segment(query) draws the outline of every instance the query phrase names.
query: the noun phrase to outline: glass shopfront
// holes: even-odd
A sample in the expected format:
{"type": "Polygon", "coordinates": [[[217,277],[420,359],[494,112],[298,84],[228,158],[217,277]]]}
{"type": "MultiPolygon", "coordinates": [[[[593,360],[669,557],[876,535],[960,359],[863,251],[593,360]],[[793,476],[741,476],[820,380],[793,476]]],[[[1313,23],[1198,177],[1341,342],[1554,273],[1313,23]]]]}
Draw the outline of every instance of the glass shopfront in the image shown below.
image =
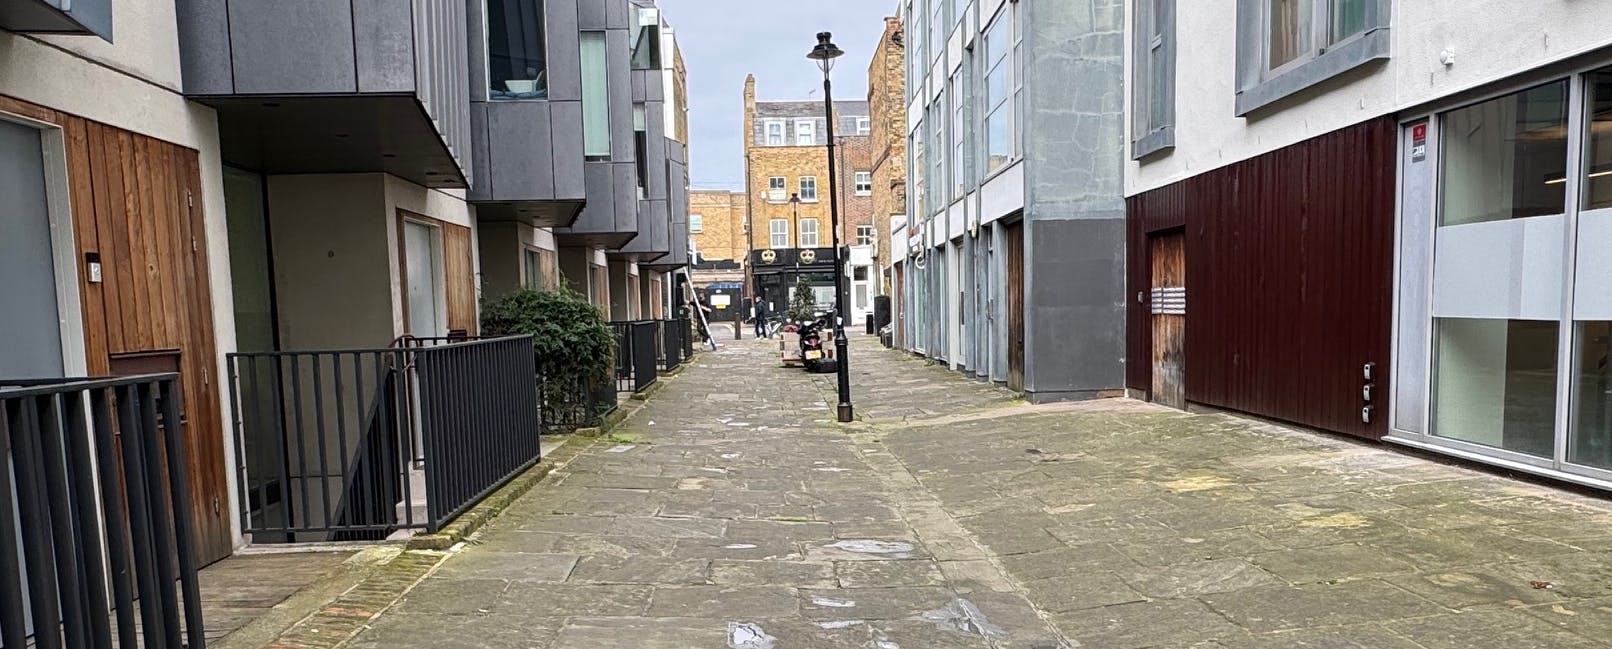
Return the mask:
{"type": "Polygon", "coordinates": [[[1612,131],[1612,70],[1609,66],[1536,82],[1405,122],[1401,137],[1401,185],[1393,429],[1390,439],[1604,486],[1612,486],[1612,253],[1612,131]]]}

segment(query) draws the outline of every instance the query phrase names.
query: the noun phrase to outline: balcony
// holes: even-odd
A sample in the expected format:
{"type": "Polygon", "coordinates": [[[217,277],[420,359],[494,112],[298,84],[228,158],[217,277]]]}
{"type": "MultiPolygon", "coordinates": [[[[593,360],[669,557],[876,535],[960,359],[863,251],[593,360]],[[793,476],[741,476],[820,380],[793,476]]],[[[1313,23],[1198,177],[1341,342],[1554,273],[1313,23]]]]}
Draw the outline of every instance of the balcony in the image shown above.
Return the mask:
{"type": "Polygon", "coordinates": [[[94,35],[111,42],[113,33],[112,0],[0,0],[0,29],[16,32],[94,35]]]}
{"type": "Polygon", "coordinates": [[[386,172],[427,187],[467,188],[472,171],[465,2],[450,0],[351,2],[344,0],[177,0],[184,94],[217,110],[224,162],[268,174],[386,172]]]}
{"type": "Polygon", "coordinates": [[[548,56],[552,53],[579,53],[578,0],[486,0],[486,11],[469,13],[469,65],[471,135],[476,157],[469,200],[477,205],[481,221],[520,221],[536,227],[566,227],[576,222],[587,199],[584,165],[582,86],[580,56],[548,56]]]}

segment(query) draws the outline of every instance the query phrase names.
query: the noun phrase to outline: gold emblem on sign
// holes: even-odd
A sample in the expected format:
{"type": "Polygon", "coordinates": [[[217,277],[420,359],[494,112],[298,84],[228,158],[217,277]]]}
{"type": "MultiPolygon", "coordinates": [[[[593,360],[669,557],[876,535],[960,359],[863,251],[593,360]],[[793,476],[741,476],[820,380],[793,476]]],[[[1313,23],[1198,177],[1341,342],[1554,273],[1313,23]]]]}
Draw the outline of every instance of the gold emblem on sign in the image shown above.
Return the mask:
{"type": "Polygon", "coordinates": [[[814,263],[817,258],[816,251],[809,249],[800,251],[799,258],[800,262],[808,264],[814,263]]]}
{"type": "Polygon", "coordinates": [[[777,253],[773,250],[766,250],[761,252],[761,260],[765,263],[774,263],[777,259],[777,253]]]}

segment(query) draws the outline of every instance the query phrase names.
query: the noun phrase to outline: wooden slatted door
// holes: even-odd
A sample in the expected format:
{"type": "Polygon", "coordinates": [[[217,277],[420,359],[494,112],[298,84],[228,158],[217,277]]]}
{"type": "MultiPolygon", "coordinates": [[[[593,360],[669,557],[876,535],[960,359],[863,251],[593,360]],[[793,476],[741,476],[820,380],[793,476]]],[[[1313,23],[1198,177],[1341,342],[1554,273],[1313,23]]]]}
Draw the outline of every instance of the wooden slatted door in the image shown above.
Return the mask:
{"type": "Polygon", "coordinates": [[[1185,335],[1186,314],[1185,232],[1177,231],[1151,238],[1149,242],[1150,274],[1150,294],[1146,296],[1149,305],[1152,337],[1152,380],[1151,401],[1183,410],[1186,405],[1185,382],[1185,335]]]}
{"type": "Polygon", "coordinates": [[[1008,337],[1008,388],[1020,392],[1025,389],[1026,363],[1025,347],[1026,339],[1025,323],[1024,256],[1024,236],[1023,221],[1018,221],[1007,226],[1005,232],[1007,247],[1006,266],[1008,337]]]}

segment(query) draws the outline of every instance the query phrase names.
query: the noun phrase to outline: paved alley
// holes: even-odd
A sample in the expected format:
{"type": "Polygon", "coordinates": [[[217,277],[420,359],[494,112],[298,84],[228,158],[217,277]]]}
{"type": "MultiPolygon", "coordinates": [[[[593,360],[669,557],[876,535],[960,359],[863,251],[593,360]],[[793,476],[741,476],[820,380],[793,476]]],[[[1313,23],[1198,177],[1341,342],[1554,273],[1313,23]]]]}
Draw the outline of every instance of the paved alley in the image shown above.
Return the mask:
{"type": "Polygon", "coordinates": [[[525,496],[349,645],[358,648],[908,649],[1213,648],[1507,649],[1612,647],[1612,513],[1602,501],[1356,443],[1219,415],[1193,415],[1125,400],[1031,407],[1000,391],[857,338],[852,377],[860,422],[847,428],[832,423],[833,377],[780,368],[769,343],[746,340],[700,356],[608,440],[600,441],[525,496]]]}

